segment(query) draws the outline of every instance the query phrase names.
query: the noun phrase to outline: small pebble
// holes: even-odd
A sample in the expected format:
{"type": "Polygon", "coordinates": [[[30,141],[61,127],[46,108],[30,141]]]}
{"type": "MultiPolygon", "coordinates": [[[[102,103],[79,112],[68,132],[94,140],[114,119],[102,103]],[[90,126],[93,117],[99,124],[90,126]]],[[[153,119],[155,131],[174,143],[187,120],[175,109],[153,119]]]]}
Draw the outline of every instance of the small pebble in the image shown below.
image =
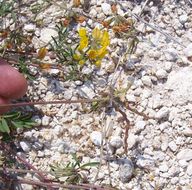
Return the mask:
{"type": "Polygon", "coordinates": [[[180,160],[184,160],[188,161],[192,160],[192,149],[187,149],[189,148],[180,150],[178,154],[177,155],[177,159],[180,160]]]}
{"type": "Polygon", "coordinates": [[[160,120],[163,119],[167,119],[169,115],[169,109],[166,107],[162,107],[156,114],[156,118],[160,120]]]}
{"type": "Polygon", "coordinates": [[[170,49],[167,49],[164,55],[165,55],[165,59],[168,61],[174,62],[177,61],[178,57],[178,55],[176,54],[178,54],[176,49],[172,48],[168,48],[170,49]]]}
{"type": "Polygon", "coordinates": [[[185,160],[179,160],[179,162],[178,162],[181,167],[184,168],[187,166],[188,166],[188,162],[185,160]]]}
{"type": "Polygon", "coordinates": [[[20,144],[21,147],[24,152],[29,152],[31,149],[31,145],[27,142],[21,141],[20,144]]]}
{"type": "Polygon", "coordinates": [[[95,131],[94,131],[90,134],[90,138],[93,144],[95,144],[97,146],[101,146],[102,140],[102,136],[101,132],[95,131]]]}
{"type": "Polygon", "coordinates": [[[162,172],[167,172],[169,168],[166,164],[163,164],[159,166],[159,170],[162,172]]]}
{"type": "Polygon", "coordinates": [[[136,143],[138,140],[138,136],[131,133],[130,133],[127,140],[128,146],[129,149],[133,148],[136,143]]]}
{"type": "Polygon", "coordinates": [[[192,177],[192,163],[191,161],[188,165],[187,170],[186,172],[188,173],[186,174],[192,177]]]}
{"type": "Polygon", "coordinates": [[[31,24],[28,24],[24,25],[24,30],[28,31],[26,32],[31,32],[35,31],[36,28],[35,25],[31,24]]]}
{"type": "Polygon", "coordinates": [[[49,117],[45,115],[44,117],[43,115],[42,121],[42,125],[46,126],[49,125],[50,121],[50,117],[49,117]]]}
{"type": "Polygon", "coordinates": [[[159,79],[163,79],[167,78],[168,74],[164,69],[161,69],[157,71],[156,74],[157,78],[159,79]]]}
{"type": "Polygon", "coordinates": [[[85,83],[85,84],[78,88],[78,92],[80,95],[81,96],[85,98],[93,99],[95,96],[96,95],[94,91],[94,87],[89,83],[85,83]]]}
{"type": "Polygon", "coordinates": [[[129,182],[133,174],[134,168],[134,166],[131,160],[126,159],[126,160],[121,166],[120,164],[119,172],[119,176],[120,180],[124,183],[129,182]]]}
{"type": "Polygon", "coordinates": [[[178,184],[179,180],[179,178],[178,177],[175,177],[171,178],[171,184],[174,185],[178,184]]]}
{"type": "Polygon", "coordinates": [[[58,34],[56,30],[49,28],[44,28],[41,30],[40,39],[39,40],[43,42],[45,43],[43,44],[45,44],[49,43],[52,39],[52,37],[56,37],[58,34]]]}
{"type": "Polygon", "coordinates": [[[142,80],[143,84],[150,87],[152,84],[151,78],[148,76],[143,76],[141,80],[142,80]]]}
{"type": "Polygon", "coordinates": [[[186,57],[191,57],[192,55],[192,43],[191,43],[183,50],[186,57]]]}
{"type": "Polygon", "coordinates": [[[155,164],[155,163],[154,159],[150,156],[146,155],[141,156],[143,155],[139,156],[136,163],[138,167],[143,168],[150,169],[154,168],[155,164]]]}
{"type": "Polygon", "coordinates": [[[133,95],[129,94],[129,91],[126,96],[126,98],[128,101],[129,102],[136,102],[136,97],[133,95]]]}
{"type": "Polygon", "coordinates": [[[68,129],[71,136],[76,137],[81,134],[81,127],[78,125],[74,125],[68,129]]]}
{"type": "Polygon", "coordinates": [[[118,149],[118,148],[122,147],[123,143],[123,141],[121,137],[119,136],[113,136],[110,141],[110,145],[113,147],[118,149]]]}
{"type": "Polygon", "coordinates": [[[179,16],[179,20],[181,24],[185,24],[186,23],[188,19],[188,15],[186,14],[182,14],[184,15],[179,16]]]}
{"type": "Polygon", "coordinates": [[[102,10],[105,15],[111,15],[112,14],[111,5],[107,3],[102,3],[101,6],[102,10]]]}
{"type": "Polygon", "coordinates": [[[168,145],[170,149],[174,152],[177,150],[177,146],[174,141],[171,141],[168,145]]]}
{"type": "Polygon", "coordinates": [[[192,137],[192,129],[188,128],[186,129],[184,129],[181,133],[185,135],[185,136],[192,137]]]}

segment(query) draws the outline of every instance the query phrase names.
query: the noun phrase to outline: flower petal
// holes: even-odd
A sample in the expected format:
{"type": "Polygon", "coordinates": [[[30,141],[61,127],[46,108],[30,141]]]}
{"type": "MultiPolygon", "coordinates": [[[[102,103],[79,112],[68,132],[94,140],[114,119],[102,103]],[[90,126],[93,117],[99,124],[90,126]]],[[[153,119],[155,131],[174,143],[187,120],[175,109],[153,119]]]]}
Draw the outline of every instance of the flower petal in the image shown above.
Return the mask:
{"type": "Polygon", "coordinates": [[[74,60],[79,61],[81,59],[81,55],[77,54],[74,54],[73,57],[74,60]]]}
{"type": "Polygon", "coordinates": [[[97,51],[92,49],[93,50],[89,50],[88,52],[88,55],[89,59],[95,59],[97,56],[97,51]]]}
{"type": "Polygon", "coordinates": [[[83,37],[80,41],[78,48],[79,51],[81,51],[88,46],[88,38],[87,37],[83,37]]]}
{"type": "Polygon", "coordinates": [[[98,50],[97,54],[97,58],[102,59],[103,59],[108,52],[109,51],[105,48],[107,47],[102,47],[102,48],[98,50]]]}
{"type": "Polygon", "coordinates": [[[38,57],[39,59],[43,59],[46,55],[48,51],[46,48],[47,47],[43,47],[39,49],[38,53],[38,57]]]}
{"type": "Polygon", "coordinates": [[[85,64],[85,60],[80,60],[79,63],[80,65],[84,65],[85,64]]]}
{"type": "Polygon", "coordinates": [[[110,43],[109,33],[105,30],[103,33],[102,39],[101,40],[101,44],[103,47],[107,47],[110,43]]]}
{"type": "Polygon", "coordinates": [[[95,64],[97,67],[101,67],[101,60],[97,60],[95,63],[95,64]]]}
{"type": "Polygon", "coordinates": [[[85,28],[80,28],[78,32],[79,32],[79,36],[82,38],[86,36],[87,34],[87,32],[85,28]]]}
{"type": "Polygon", "coordinates": [[[97,28],[94,28],[93,32],[92,30],[92,37],[97,41],[101,39],[102,35],[102,34],[99,28],[95,27],[97,28]]]}

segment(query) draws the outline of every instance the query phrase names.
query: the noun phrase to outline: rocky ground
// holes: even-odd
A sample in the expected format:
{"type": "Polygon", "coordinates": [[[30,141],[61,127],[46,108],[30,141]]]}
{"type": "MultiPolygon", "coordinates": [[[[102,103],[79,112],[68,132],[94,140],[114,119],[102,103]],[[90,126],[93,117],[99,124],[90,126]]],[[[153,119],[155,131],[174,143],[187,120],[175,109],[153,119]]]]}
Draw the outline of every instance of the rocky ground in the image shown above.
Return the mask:
{"type": "MultiPolygon", "coordinates": [[[[35,115],[34,119],[44,127],[32,129],[24,133],[23,138],[18,144],[18,154],[23,156],[36,167],[44,171],[50,171],[50,164],[59,163],[65,163],[71,159],[70,152],[81,156],[84,163],[91,161],[101,161],[101,168],[95,167],[91,168],[90,174],[86,174],[89,181],[98,184],[110,184],[114,187],[124,190],[131,189],[135,190],[144,189],[148,190],[165,189],[173,190],[177,189],[188,190],[192,189],[192,90],[192,13],[190,0],[180,1],[165,0],[163,1],[143,1],[139,2],[129,1],[117,1],[117,13],[122,16],[128,15],[136,22],[135,26],[138,31],[139,42],[135,53],[130,56],[126,56],[120,62],[120,66],[115,70],[116,62],[106,58],[103,62],[101,68],[96,71],[89,68],[85,71],[94,75],[94,79],[86,81],[63,81],[59,70],[53,69],[47,72],[41,72],[36,68],[31,67],[31,72],[36,75],[35,81],[31,82],[28,92],[28,99],[36,101],[41,100],[48,101],[65,99],[70,100],[75,100],[79,98],[96,98],[106,91],[113,78],[115,78],[115,88],[120,89],[125,88],[130,82],[134,82],[130,89],[126,91],[125,100],[139,112],[145,113],[149,118],[145,118],[128,110],[124,107],[119,105],[123,109],[131,123],[127,139],[128,147],[127,156],[124,149],[125,123],[121,119],[121,114],[113,108],[106,111],[85,111],[90,109],[90,105],[75,104],[51,105],[36,106],[44,115],[35,115]]],[[[69,9],[72,5],[72,1],[58,1],[52,4],[35,19],[43,19],[45,27],[39,28],[33,23],[26,23],[24,27],[26,34],[34,30],[36,35],[32,40],[34,45],[37,49],[51,40],[51,36],[56,36],[55,24],[67,11],[60,7],[65,6],[69,9]]],[[[94,19],[110,18],[112,14],[111,4],[116,1],[91,0],[89,5],[85,0],[83,6],[74,9],[89,15],[89,19],[75,27],[84,26],[88,28],[93,28],[100,25],[94,19]]],[[[113,58],[117,60],[122,58],[127,48],[127,41],[121,38],[117,38],[109,28],[111,39],[110,51],[113,58]]],[[[47,56],[45,60],[57,62],[47,56]]],[[[29,184],[25,189],[32,189],[29,184]]],[[[23,12],[27,12],[27,8],[23,8],[23,12]]]]}

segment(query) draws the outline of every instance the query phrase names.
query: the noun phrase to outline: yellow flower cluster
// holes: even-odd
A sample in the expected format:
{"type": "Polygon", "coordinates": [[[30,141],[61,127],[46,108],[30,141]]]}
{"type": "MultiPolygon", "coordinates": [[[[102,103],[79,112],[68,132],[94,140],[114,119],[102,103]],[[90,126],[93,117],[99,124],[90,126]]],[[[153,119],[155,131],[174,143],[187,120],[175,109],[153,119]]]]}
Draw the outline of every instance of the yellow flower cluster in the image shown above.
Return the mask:
{"type": "Polygon", "coordinates": [[[87,32],[85,28],[80,28],[79,32],[80,42],[78,48],[79,51],[81,51],[88,46],[88,42],[89,40],[87,36],[87,32]]]}
{"type": "Polygon", "coordinates": [[[91,48],[88,52],[88,57],[90,60],[94,60],[95,61],[95,65],[99,67],[100,67],[101,63],[101,61],[107,53],[108,53],[107,48],[110,43],[110,40],[108,32],[105,30],[102,32],[99,28],[95,28],[92,33],[93,43],[93,47],[91,47],[91,48]]]}
{"type": "Polygon", "coordinates": [[[108,52],[107,47],[109,46],[110,42],[110,40],[108,32],[106,30],[102,31],[98,28],[95,28],[92,32],[92,38],[90,38],[87,36],[87,32],[85,28],[80,28],[79,30],[79,34],[80,40],[78,48],[77,48],[80,54],[75,54],[74,57],[75,60],[79,61],[79,64],[82,65],[86,62],[86,59],[88,59],[98,67],[102,66],[101,65],[101,62],[104,57],[108,52]]]}

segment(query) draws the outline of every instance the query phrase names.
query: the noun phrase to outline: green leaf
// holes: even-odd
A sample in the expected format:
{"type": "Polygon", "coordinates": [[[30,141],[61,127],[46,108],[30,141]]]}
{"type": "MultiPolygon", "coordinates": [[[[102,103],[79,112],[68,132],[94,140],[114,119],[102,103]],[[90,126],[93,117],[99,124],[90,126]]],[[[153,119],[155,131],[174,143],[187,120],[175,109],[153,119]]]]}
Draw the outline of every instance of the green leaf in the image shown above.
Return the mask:
{"type": "Polygon", "coordinates": [[[11,122],[15,128],[24,128],[23,123],[24,122],[17,122],[11,121],[11,122]]]}
{"type": "Polygon", "coordinates": [[[1,120],[0,126],[0,130],[1,132],[10,133],[10,130],[8,125],[5,119],[3,117],[1,120]]]}
{"type": "Polygon", "coordinates": [[[91,162],[81,165],[80,169],[81,168],[92,167],[97,166],[101,163],[99,162],[91,162]]]}
{"type": "Polygon", "coordinates": [[[10,130],[13,130],[19,128],[23,129],[24,128],[30,128],[34,126],[38,126],[36,125],[38,124],[31,119],[32,115],[27,113],[24,114],[20,112],[12,112],[7,114],[6,114],[0,117],[0,132],[9,133],[10,133],[10,130]]]}
{"type": "Polygon", "coordinates": [[[27,129],[34,127],[32,126],[36,126],[31,124],[32,123],[25,123],[23,127],[25,128],[29,128],[27,129]]]}
{"type": "Polygon", "coordinates": [[[20,118],[21,116],[21,112],[16,112],[16,114],[14,118],[12,119],[16,119],[15,120],[20,118]]]}
{"type": "Polygon", "coordinates": [[[4,113],[3,118],[12,118],[17,117],[18,113],[19,112],[13,112],[5,114],[4,113]]]}

